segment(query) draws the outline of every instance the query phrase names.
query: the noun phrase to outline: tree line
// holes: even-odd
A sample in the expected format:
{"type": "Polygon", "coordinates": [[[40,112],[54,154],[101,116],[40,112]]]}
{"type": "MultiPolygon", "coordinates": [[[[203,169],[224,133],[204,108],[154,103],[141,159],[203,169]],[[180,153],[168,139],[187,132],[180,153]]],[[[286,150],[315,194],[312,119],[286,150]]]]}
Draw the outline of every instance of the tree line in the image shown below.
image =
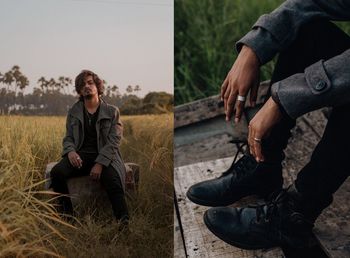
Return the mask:
{"type": "MultiPolygon", "coordinates": [[[[56,79],[54,78],[47,79],[43,76],[39,78],[32,92],[27,94],[23,93],[29,85],[29,80],[21,71],[19,66],[15,65],[8,71],[4,73],[0,72],[0,114],[42,115],[65,115],[72,104],[78,100],[78,97],[73,86],[72,78],[61,76],[56,79]]],[[[120,109],[122,114],[128,115],[141,114],[156,114],[173,112],[173,95],[163,92],[150,92],[143,98],[138,97],[137,94],[142,88],[138,85],[133,86],[129,85],[126,88],[126,93],[121,94],[118,85],[110,85],[104,80],[105,90],[103,99],[112,104],[117,105],[120,109]]]]}

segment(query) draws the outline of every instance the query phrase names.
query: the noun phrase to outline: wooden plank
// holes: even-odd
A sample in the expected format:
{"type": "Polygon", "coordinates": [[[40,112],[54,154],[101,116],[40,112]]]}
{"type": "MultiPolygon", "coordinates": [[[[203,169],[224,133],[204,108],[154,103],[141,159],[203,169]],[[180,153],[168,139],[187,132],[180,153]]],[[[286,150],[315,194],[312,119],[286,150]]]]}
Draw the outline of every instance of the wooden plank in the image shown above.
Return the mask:
{"type": "Polygon", "coordinates": [[[247,122],[244,116],[239,123],[233,123],[232,121],[226,122],[224,115],[220,115],[200,122],[193,123],[193,124],[181,127],[175,129],[175,134],[174,139],[175,147],[191,144],[195,142],[199,142],[209,138],[217,135],[226,134],[230,135],[232,140],[242,140],[246,139],[247,135],[247,122]]]}
{"type": "Polygon", "coordinates": [[[350,257],[350,208],[349,204],[350,190],[350,177],[347,180],[334,195],[334,200],[332,204],[326,209],[324,211],[318,219],[316,223],[316,227],[314,231],[317,238],[320,242],[325,251],[329,256],[329,257],[340,258],[350,257]]]}
{"type": "MultiPolygon", "coordinates": [[[[187,125],[215,117],[224,114],[224,108],[222,104],[220,104],[220,95],[215,95],[207,98],[202,99],[192,102],[181,105],[175,107],[174,118],[174,127],[176,128],[187,125]]],[[[269,85],[269,81],[265,81],[260,84],[258,97],[257,99],[257,103],[263,102],[269,85]]],[[[247,107],[250,101],[246,101],[246,105],[247,107]]]]}
{"type": "Polygon", "coordinates": [[[219,95],[215,95],[210,97],[175,107],[174,124],[175,128],[183,126],[190,124],[210,118],[211,118],[224,113],[224,108],[219,105],[220,100],[219,95]]]}
{"type": "Polygon", "coordinates": [[[213,235],[205,226],[203,220],[203,214],[209,207],[200,206],[193,203],[187,199],[186,194],[187,189],[194,183],[218,176],[229,167],[232,161],[232,158],[227,158],[194,164],[175,168],[174,175],[174,180],[176,195],[184,233],[184,237],[187,253],[189,257],[220,257],[224,258],[229,257],[241,257],[245,258],[252,257],[285,257],[279,248],[268,250],[258,250],[250,251],[237,248],[227,244],[213,235]]]}
{"type": "Polygon", "coordinates": [[[221,134],[201,140],[202,141],[191,143],[186,145],[178,146],[174,149],[174,166],[177,167],[210,160],[234,156],[237,150],[236,145],[229,142],[233,139],[230,135],[226,134],[221,134]]]}
{"type": "Polygon", "coordinates": [[[178,217],[177,218],[176,209],[174,206],[174,258],[182,258],[186,257],[186,252],[184,247],[182,235],[178,217]]]}

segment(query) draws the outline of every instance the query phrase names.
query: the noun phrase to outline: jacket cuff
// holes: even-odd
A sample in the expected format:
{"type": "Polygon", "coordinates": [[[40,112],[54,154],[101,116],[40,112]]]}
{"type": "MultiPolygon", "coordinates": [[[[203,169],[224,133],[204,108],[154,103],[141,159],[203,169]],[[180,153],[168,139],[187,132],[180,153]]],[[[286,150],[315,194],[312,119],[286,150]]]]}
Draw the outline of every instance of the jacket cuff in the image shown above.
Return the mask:
{"type": "Polygon", "coordinates": [[[66,148],[62,151],[61,156],[62,157],[63,157],[67,154],[72,151],[76,151],[74,147],[71,146],[66,148]]]}
{"type": "Polygon", "coordinates": [[[106,167],[108,167],[110,164],[111,162],[112,161],[101,154],[99,154],[95,160],[95,163],[98,163],[106,167]]]}
{"type": "Polygon", "coordinates": [[[284,117],[290,117],[287,112],[286,112],[284,108],[280,102],[279,97],[278,99],[277,91],[272,91],[271,89],[271,97],[276,104],[277,104],[280,111],[284,117]]]}
{"type": "Polygon", "coordinates": [[[255,53],[260,61],[260,65],[263,65],[273,59],[276,53],[280,51],[280,46],[278,42],[271,33],[264,29],[260,27],[254,25],[253,29],[249,32],[242,38],[236,43],[236,49],[238,53],[239,53],[243,45],[246,45],[252,49],[255,53]]]}

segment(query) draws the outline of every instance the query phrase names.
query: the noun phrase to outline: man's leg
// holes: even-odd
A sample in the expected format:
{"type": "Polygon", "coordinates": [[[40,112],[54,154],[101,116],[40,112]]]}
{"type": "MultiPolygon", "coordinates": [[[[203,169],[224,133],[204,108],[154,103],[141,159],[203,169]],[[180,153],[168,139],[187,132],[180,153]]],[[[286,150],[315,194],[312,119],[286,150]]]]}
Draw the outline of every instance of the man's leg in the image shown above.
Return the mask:
{"type": "Polygon", "coordinates": [[[295,182],[295,185],[298,191],[304,197],[307,206],[305,211],[308,212],[310,217],[315,219],[321,212],[325,208],[332,202],[332,196],[350,174],[350,165],[349,161],[350,141],[349,135],[350,129],[350,122],[348,118],[350,113],[350,104],[347,105],[333,108],[324,133],[321,140],[316,147],[309,162],[299,173],[295,182]]]}
{"type": "Polygon", "coordinates": [[[125,200],[125,196],[121,181],[121,180],[117,171],[110,165],[111,166],[105,167],[104,166],[100,179],[102,184],[105,188],[107,192],[109,199],[110,200],[115,217],[119,220],[128,220],[129,217],[127,205],[125,200]]]}
{"type": "MultiPolygon", "coordinates": [[[[192,201],[200,205],[213,206],[226,206],[236,201],[245,196],[254,194],[265,196],[274,191],[279,190],[282,186],[283,181],[282,176],[282,167],[281,163],[285,157],[284,152],[291,134],[290,130],[295,126],[295,120],[285,116],[278,125],[274,127],[268,138],[263,140],[262,145],[262,149],[265,157],[265,161],[256,165],[252,157],[243,157],[230,167],[228,171],[224,173],[222,177],[198,183],[190,187],[187,193],[187,197],[192,201]]],[[[276,82],[284,79],[296,73],[304,72],[305,68],[321,59],[328,59],[339,54],[348,48],[349,37],[334,24],[325,20],[316,20],[302,27],[294,43],[287,49],[279,55],[273,74],[271,81],[271,85],[276,82]]]]}
{"type": "MultiPolygon", "coordinates": [[[[348,35],[332,23],[326,20],[317,20],[302,27],[295,42],[286,50],[279,55],[271,80],[271,85],[292,75],[298,73],[303,73],[305,68],[322,59],[326,60],[341,53],[349,48],[349,43],[350,39],[348,35]]],[[[281,121],[272,131],[268,138],[263,141],[263,150],[266,157],[267,161],[280,162],[284,159],[285,156],[283,152],[287,145],[289,139],[291,135],[290,131],[295,125],[295,120],[288,117],[284,117],[281,121]]],[[[266,102],[270,95],[270,88],[266,100],[266,102]]]]}
{"type": "MultiPolygon", "coordinates": [[[[322,210],[331,203],[333,194],[350,174],[350,166],[347,159],[350,148],[347,136],[350,129],[350,123],[347,119],[350,112],[350,101],[348,105],[334,107],[323,136],[314,151],[311,160],[300,172],[294,186],[282,191],[268,203],[257,207],[238,208],[226,207],[209,209],[204,216],[204,220],[209,229],[220,238],[233,245],[243,248],[251,249],[266,248],[279,245],[288,245],[296,247],[302,247],[310,235],[315,220],[322,210]]],[[[309,44],[310,53],[304,51],[298,52],[298,47],[302,47],[298,41],[287,51],[281,55],[279,62],[283,61],[282,56],[289,51],[289,57],[293,59],[293,48],[295,56],[304,54],[307,60],[328,59],[343,52],[350,47],[350,38],[333,24],[326,21],[316,21],[304,27],[300,33],[299,37],[304,36],[305,38],[316,37],[305,42],[305,44],[309,44]],[[321,35],[329,35],[323,41],[321,35]]],[[[278,150],[283,144],[266,141],[270,150],[278,150]]],[[[289,69],[288,59],[284,59],[284,66],[277,66],[276,69],[281,69],[282,73],[289,69]]],[[[276,141],[278,141],[278,128],[274,133],[276,141]]]]}
{"type": "MultiPolygon", "coordinates": [[[[52,169],[50,175],[51,173],[51,178],[52,182],[51,186],[55,192],[65,195],[69,194],[67,183],[68,178],[77,177],[81,176],[88,175],[94,163],[96,155],[91,155],[80,153],[78,153],[83,161],[83,166],[79,169],[73,167],[68,158],[66,154],[52,169]]],[[[73,214],[73,209],[70,197],[66,196],[62,196],[58,198],[63,214],[64,213],[69,214],[73,214]]]]}
{"type": "MultiPolygon", "coordinates": [[[[82,173],[78,169],[73,167],[70,162],[67,156],[65,156],[52,168],[51,173],[51,186],[55,192],[65,195],[69,194],[67,183],[67,180],[72,177],[77,176],[82,173]]],[[[58,199],[60,207],[62,213],[67,214],[71,214],[73,213],[73,209],[70,197],[66,196],[60,196],[58,199]]]]}

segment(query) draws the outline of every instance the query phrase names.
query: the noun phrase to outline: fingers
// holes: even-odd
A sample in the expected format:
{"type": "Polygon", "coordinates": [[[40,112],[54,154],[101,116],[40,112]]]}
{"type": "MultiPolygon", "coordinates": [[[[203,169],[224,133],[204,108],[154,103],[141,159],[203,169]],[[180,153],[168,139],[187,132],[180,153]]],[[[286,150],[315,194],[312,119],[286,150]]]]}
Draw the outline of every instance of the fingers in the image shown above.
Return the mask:
{"type": "Polygon", "coordinates": [[[262,153],[262,136],[255,130],[253,125],[250,124],[248,127],[249,128],[248,141],[249,146],[250,150],[250,154],[255,158],[257,162],[262,162],[264,161],[264,157],[262,153]]]}
{"type": "Polygon", "coordinates": [[[262,145],[261,138],[255,137],[254,138],[254,145],[255,157],[257,161],[257,162],[261,162],[265,160],[264,159],[262,154],[262,150],[261,143],[262,145]]]}
{"type": "MultiPolygon", "coordinates": [[[[235,114],[235,121],[237,124],[240,120],[241,119],[245,104],[245,101],[238,100],[236,101],[235,114]]],[[[242,96],[244,96],[243,94],[242,96]]]]}
{"type": "Polygon", "coordinates": [[[90,176],[91,176],[93,180],[99,180],[101,175],[102,174],[93,170],[90,172],[90,176]]]}
{"type": "Polygon", "coordinates": [[[227,108],[225,109],[226,111],[226,121],[229,121],[231,118],[233,114],[234,110],[234,106],[236,101],[237,95],[237,93],[233,91],[232,90],[227,100],[227,108]]]}
{"type": "Polygon", "coordinates": [[[73,157],[70,159],[70,163],[71,163],[73,167],[78,167],[79,164],[78,163],[75,157],[73,157]]]}
{"type": "Polygon", "coordinates": [[[81,168],[82,166],[83,161],[82,160],[79,155],[78,155],[76,159],[77,160],[78,168],[81,168]]]}
{"type": "Polygon", "coordinates": [[[82,162],[83,162],[79,155],[74,155],[74,156],[69,158],[70,162],[71,163],[73,167],[77,168],[81,168],[82,166],[82,162]]]}
{"type": "Polygon", "coordinates": [[[226,77],[221,87],[221,92],[220,94],[221,100],[224,100],[225,93],[227,89],[228,84],[228,80],[227,77],[226,77]]]}
{"type": "Polygon", "coordinates": [[[249,150],[251,155],[254,156],[254,151],[253,153],[254,149],[253,151],[254,146],[252,140],[252,130],[251,125],[248,125],[248,140],[249,150]]]}

